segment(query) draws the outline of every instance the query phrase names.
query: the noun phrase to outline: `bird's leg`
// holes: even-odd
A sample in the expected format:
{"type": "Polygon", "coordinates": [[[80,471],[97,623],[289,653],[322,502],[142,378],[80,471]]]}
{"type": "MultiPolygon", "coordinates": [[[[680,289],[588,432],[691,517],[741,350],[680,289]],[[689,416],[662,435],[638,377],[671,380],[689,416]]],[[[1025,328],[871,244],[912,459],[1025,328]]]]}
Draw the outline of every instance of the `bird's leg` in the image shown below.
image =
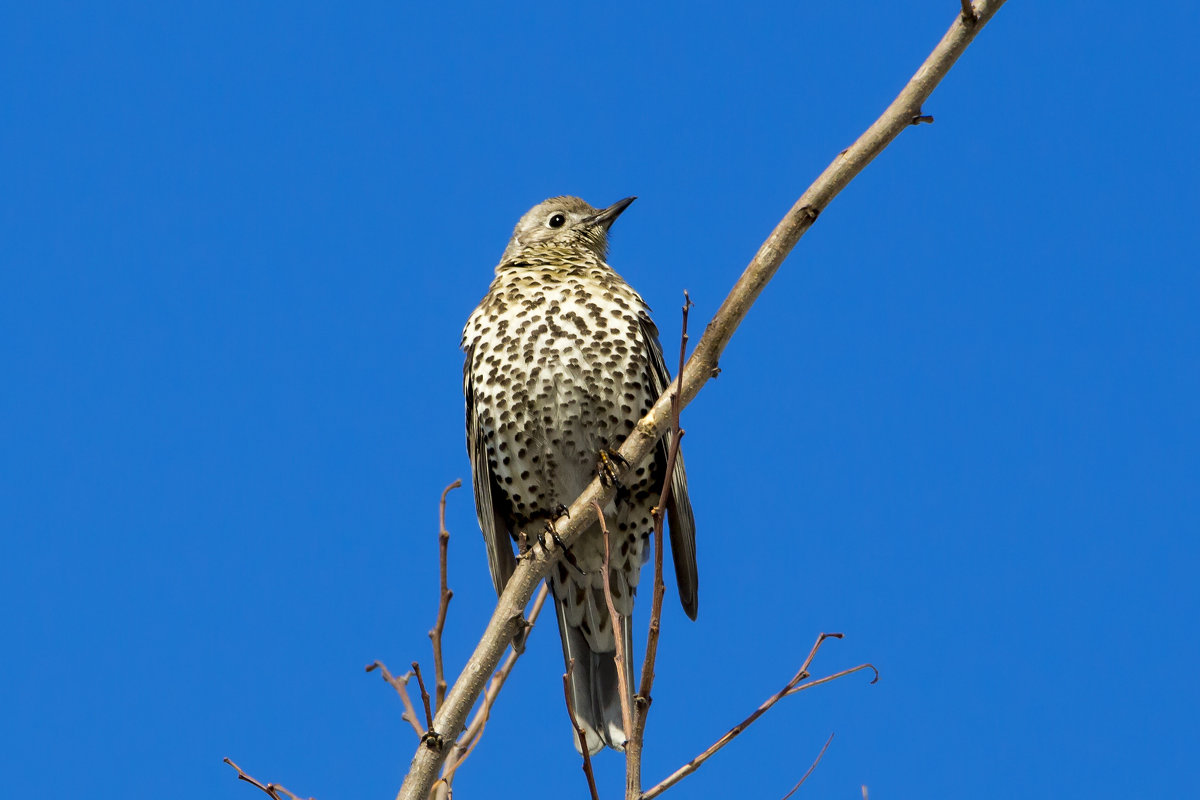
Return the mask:
{"type": "Polygon", "coordinates": [[[616,488],[616,501],[620,503],[629,500],[631,495],[629,490],[619,479],[620,472],[629,468],[629,462],[615,450],[600,448],[598,455],[598,465],[597,472],[603,486],[616,488]]]}
{"type": "Polygon", "coordinates": [[[429,730],[424,733],[421,738],[421,742],[432,750],[439,751],[443,748],[445,741],[443,736],[435,731],[429,730]]]}

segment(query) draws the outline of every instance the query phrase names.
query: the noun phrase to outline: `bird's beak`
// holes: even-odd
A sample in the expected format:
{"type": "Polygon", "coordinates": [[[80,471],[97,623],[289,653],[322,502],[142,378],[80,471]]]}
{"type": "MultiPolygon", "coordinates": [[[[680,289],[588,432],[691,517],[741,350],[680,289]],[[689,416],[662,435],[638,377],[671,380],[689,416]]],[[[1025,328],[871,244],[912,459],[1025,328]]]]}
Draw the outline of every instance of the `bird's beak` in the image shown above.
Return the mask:
{"type": "Polygon", "coordinates": [[[621,200],[591,216],[585,219],[585,222],[590,225],[600,226],[606,229],[609,228],[616,219],[633,201],[637,199],[635,195],[621,200]]]}

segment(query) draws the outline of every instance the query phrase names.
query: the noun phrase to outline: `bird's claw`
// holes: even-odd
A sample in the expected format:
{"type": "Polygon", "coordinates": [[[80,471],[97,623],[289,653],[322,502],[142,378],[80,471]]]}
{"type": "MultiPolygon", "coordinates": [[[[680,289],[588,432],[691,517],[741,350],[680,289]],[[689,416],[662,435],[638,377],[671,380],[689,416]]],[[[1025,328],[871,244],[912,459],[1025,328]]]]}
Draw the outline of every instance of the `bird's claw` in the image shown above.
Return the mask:
{"type": "Polygon", "coordinates": [[[558,548],[564,551],[566,550],[565,545],[559,536],[553,524],[553,520],[546,520],[542,534],[540,537],[540,542],[544,548],[549,549],[546,542],[546,536],[548,535],[552,541],[556,544],[558,548]]]}
{"type": "Polygon", "coordinates": [[[588,574],[581,566],[572,551],[568,549],[554,527],[552,520],[546,520],[543,532],[538,538],[544,549],[548,550],[547,537],[554,542],[568,564],[581,575],[585,576],[588,574]]]}
{"type": "Polygon", "coordinates": [[[432,750],[439,751],[443,748],[445,741],[444,737],[439,733],[432,730],[428,730],[421,736],[421,742],[427,747],[432,750]]]}
{"type": "Polygon", "coordinates": [[[616,499],[618,503],[626,501],[630,498],[630,492],[619,479],[620,473],[630,467],[628,461],[615,450],[601,449],[598,454],[598,475],[602,484],[606,487],[616,487],[616,499]]]}

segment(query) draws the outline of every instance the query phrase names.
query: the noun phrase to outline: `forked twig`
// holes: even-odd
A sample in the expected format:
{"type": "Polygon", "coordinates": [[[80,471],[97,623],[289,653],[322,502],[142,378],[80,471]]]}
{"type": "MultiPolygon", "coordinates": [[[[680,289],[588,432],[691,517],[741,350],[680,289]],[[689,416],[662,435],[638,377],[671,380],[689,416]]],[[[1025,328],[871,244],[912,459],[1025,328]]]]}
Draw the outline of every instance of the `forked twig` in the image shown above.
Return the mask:
{"type": "Polygon", "coordinates": [[[562,679],[567,710],[572,726],[575,731],[582,755],[582,768],[585,774],[590,792],[591,800],[599,800],[597,789],[586,739],[586,735],[583,729],[579,724],[576,717],[570,686],[570,677],[576,661],[572,657],[562,679]]]}
{"type": "MultiPolygon", "coordinates": [[[[712,745],[678,769],[662,781],[641,795],[642,800],[651,800],[697,770],[706,761],[735,738],[780,700],[793,692],[801,682],[810,677],[808,669],[825,639],[843,637],[842,633],[821,633],[818,637],[806,659],[794,676],[783,688],[769,698],[744,720],[733,727],[712,745]]],[[[817,685],[868,668],[875,670],[876,680],[879,672],[871,665],[865,664],[816,681],[811,685],[817,685]]]]}
{"type": "Polygon", "coordinates": [[[619,693],[622,714],[623,730],[627,743],[632,736],[632,711],[626,687],[630,685],[628,676],[629,662],[629,654],[625,653],[624,637],[620,632],[621,618],[615,606],[611,589],[610,548],[610,536],[600,503],[593,502],[602,533],[604,546],[602,585],[615,645],[614,659],[618,675],[618,683],[621,688],[619,693]]]}
{"type": "Polygon", "coordinates": [[[865,663],[854,667],[846,669],[811,682],[796,686],[786,692],[785,696],[790,696],[798,693],[833,681],[864,670],[869,669],[873,671],[874,675],[869,684],[877,683],[879,679],[879,674],[877,669],[870,663],[865,663]]]}
{"type": "Polygon", "coordinates": [[[435,674],[435,711],[441,707],[448,687],[444,673],[442,639],[449,604],[454,594],[448,587],[447,570],[449,533],[446,527],[445,519],[447,495],[452,490],[462,486],[461,480],[456,480],[443,490],[439,505],[439,583],[440,589],[438,610],[434,627],[428,634],[431,640],[433,653],[435,674]]]}
{"type": "Polygon", "coordinates": [[[425,732],[421,727],[417,717],[415,707],[407,692],[407,682],[414,675],[411,671],[399,677],[393,676],[383,662],[377,660],[371,664],[366,666],[365,671],[370,672],[378,669],[385,681],[392,685],[398,694],[405,708],[401,718],[409,722],[419,738],[423,736],[425,732]]]}
{"type": "MultiPolygon", "coordinates": [[[[291,800],[302,800],[302,799],[281,785],[273,783],[268,783],[264,784],[244,772],[241,767],[227,757],[222,760],[233,767],[238,773],[238,779],[246,782],[258,788],[269,796],[275,800],[284,800],[280,797],[280,793],[287,796],[291,800]]],[[[307,800],[314,800],[311,797],[307,800]]]]}
{"type": "Polygon", "coordinates": [[[834,738],[834,734],[832,732],[808,769],[796,784],[792,788],[781,800],[789,800],[792,796],[803,784],[816,768],[827,749],[834,738]]]}

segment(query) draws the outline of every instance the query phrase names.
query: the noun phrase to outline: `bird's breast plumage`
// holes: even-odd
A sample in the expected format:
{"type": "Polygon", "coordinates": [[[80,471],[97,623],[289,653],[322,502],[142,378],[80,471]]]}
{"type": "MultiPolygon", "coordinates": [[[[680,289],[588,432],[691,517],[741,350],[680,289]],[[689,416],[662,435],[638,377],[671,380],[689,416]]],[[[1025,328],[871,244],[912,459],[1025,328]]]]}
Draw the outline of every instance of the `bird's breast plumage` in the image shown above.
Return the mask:
{"type": "Polygon", "coordinates": [[[615,273],[601,263],[573,265],[561,258],[558,263],[521,262],[500,271],[488,295],[472,315],[464,331],[464,345],[472,354],[475,415],[483,427],[489,462],[518,524],[549,513],[559,503],[570,502],[591,481],[600,449],[618,446],[653,402],[648,381],[649,357],[639,332],[640,317],[647,312],[642,299],[615,273]]]}
{"type": "MultiPolygon", "coordinates": [[[[617,448],[657,398],[650,376],[650,354],[641,329],[648,310],[640,296],[604,263],[579,257],[519,260],[501,268],[486,297],[467,321],[462,344],[469,353],[475,422],[482,432],[487,459],[507,511],[509,530],[538,534],[534,521],[550,519],[559,503],[570,503],[595,476],[600,449],[617,448]]],[[[612,535],[614,591],[622,613],[629,614],[652,523],[650,515],[665,466],[653,455],[635,468],[626,499],[608,505],[606,516],[612,535]]],[[[603,541],[598,535],[583,536],[572,548],[573,564],[557,563],[556,594],[579,594],[602,587],[603,541]]],[[[598,651],[611,651],[612,636],[605,619],[583,620],[584,603],[564,596],[570,623],[583,628],[598,651]]]]}

